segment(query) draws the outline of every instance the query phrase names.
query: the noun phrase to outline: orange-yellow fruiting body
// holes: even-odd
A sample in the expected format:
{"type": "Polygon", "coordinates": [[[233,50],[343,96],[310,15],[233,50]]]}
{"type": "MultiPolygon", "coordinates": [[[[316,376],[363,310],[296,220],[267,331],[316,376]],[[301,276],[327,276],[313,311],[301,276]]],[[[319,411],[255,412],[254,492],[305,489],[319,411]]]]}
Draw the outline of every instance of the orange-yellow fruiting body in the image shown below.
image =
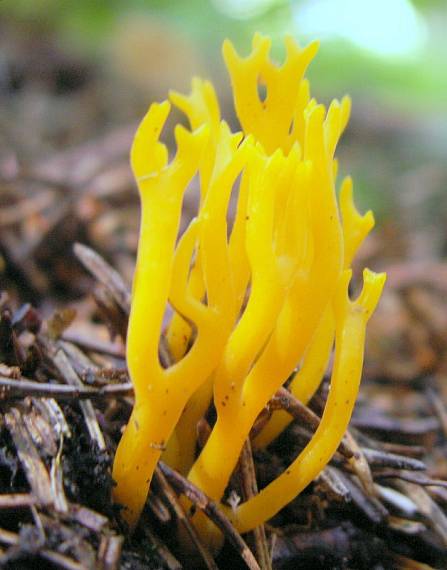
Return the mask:
{"type": "MultiPolygon", "coordinates": [[[[194,78],[190,96],[171,93],[171,102],[187,115],[192,131],[176,127],[177,154],[170,163],[159,136],[169,112],[170,103],[153,104],[136,133],[130,160],[140,190],[142,209],[139,247],[127,346],[127,360],[135,391],[135,407],[116,454],[113,475],[116,481],[115,500],[126,506],[125,517],[134,526],[145,502],[154,468],[166,446],[164,458],[216,501],[220,501],[254,422],[275,392],[294,373],[289,389],[305,403],[312,397],[322,379],[335,340],[335,357],[328,400],[319,427],[310,442],[284,473],[252,499],[227,513],[241,533],[260,525],[296,496],[327,464],[342,439],[352,413],[361,376],[365,328],[381,294],[385,276],[365,270],[363,291],[354,303],[347,295],[352,258],[375,222],[371,213],[361,216],[354,207],[351,179],[342,182],[338,206],[335,188],[337,164],[333,154],[350,116],[350,98],[332,102],[328,110],[311,98],[304,73],[318,46],[314,43],[302,50],[291,37],[286,39],[286,61],[278,68],[269,58],[270,40],[256,33],[251,54],[242,59],[227,40],[222,50],[230,74],[237,114],[243,132],[234,134],[221,118],[216,94],[210,83],[194,78]],[[200,201],[197,215],[178,239],[183,196],[190,182],[197,174],[200,180],[200,201]],[[199,456],[195,458],[197,421],[204,415],[213,396],[217,419],[199,456]],[[163,317],[168,301],[175,311],[165,334],[174,364],[164,370],[159,363],[158,348],[163,317]],[[236,185],[238,196],[231,232],[227,226],[231,195],[236,185]],[[261,100],[258,89],[262,82],[267,95],[261,100]]],[[[254,443],[265,447],[292,421],[286,412],[276,412],[254,443]]],[[[195,525],[214,542],[216,530],[198,515],[195,525]]]]}

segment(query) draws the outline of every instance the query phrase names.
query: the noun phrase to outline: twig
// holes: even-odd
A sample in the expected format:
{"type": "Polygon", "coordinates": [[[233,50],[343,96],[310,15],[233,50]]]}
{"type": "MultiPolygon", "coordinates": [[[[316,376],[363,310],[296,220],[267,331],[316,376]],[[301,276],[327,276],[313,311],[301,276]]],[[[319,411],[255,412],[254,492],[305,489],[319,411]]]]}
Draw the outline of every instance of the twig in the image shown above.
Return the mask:
{"type": "Polygon", "coordinates": [[[92,249],[77,242],[74,246],[74,252],[80,261],[99,282],[103,284],[127,316],[130,311],[131,296],[129,291],[118,272],[114,269],[97,253],[92,249]]]}
{"type": "Polygon", "coordinates": [[[97,283],[92,292],[92,294],[102,319],[109,327],[114,334],[119,334],[124,339],[126,339],[128,324],[128,314],[123,311],[123,310],[116,301],[111,291],[104,285],[97,283]]]}
{"type": "Polygon", "coordinates": [[[433,566],[426,564],[416,560],[414,560],[399,554],[393,553],[394,562],[393,566],[398,570],[437,570],[433,566]]]}
{"type": "Polygon", "coordinates": [[[379,447],[384,451],[407,457],[411,457],[416,459],[421,458],[426,454],[426,447],[422,446],[400,444],[396,443],[386,442],[381,442],[377,440],[370,439],[370,441],[379,447]]]}
{"type": "Polygon", "coordinates": [[[124,538],[120,535],[106,535],[102,536],[98,551],[98,570],[119,570],[121,554],[124,538]]]}
{"type": "Polygon", "coordinates": [[[4,494],[0,495],[0,509],[6,509],[10,508],[14,509],[21,508],[26,508],[35,505],[36,501],[35,497],[28,493],[13,493],[11,494],[4,494]]]}
{"type": "Polygon", "coordinates": [[[440,487],[447,488],[447,481],[438,479],[433,479],[424,475],[424,474],[417,472],[410,472],[402,470],[394,469],[384,469],[374,473],[376,479],[379,478],[395,478],[403,480],[408,482],[417,484],[423,486],[435,486],[440,487]]]}
{"type": "MultiPolygon", "coordinates": [[[[244,499],[247,500],[254,496],[258,493],[258,489],[251,445],[249,439],[246,441],[242,450],[239,462],[239,469],[241,476],[241,483],[244,499]]],[[[252,531],[257,557],[261,570],[272,570],[271,560],[268,547],[265,529],[265,525],[261,525],[252,531]]]]}
{"type": "Polygon", "coordinates": [[[192,484],[181,475],[162,462],[158,463],[163,473],[174,487],[178,488],[187,497],[211,519],[214,524],[218,527],[233,545],[251,570],[261,570],[253,554],[245,542],[226,516],[222,513],[215,502],[210,499],[198,488],[192,484]]]}
{"type": "Polygon", "coordinates": [[[364,451],[357,442],[350,430],[348,429],[345,435],[345,439],[349,446],[354,452],[353,456],[349,461],[350,464],[353,470],[362,484],[365,490],[370,496],[376,495],[373,478],[371,472],[370,466],[364,451]]]}
{"type": "Polygon", "coordinates": [[[393,524],[392,520],[394,519],[394,525],[395,523],[396,510],[399,516],[404,518],[405,520],[418,518],[418,506],[412,501],[411,497],[404,494],[389,486],[384,486],[380,484],[376,484],[376,490],[379,498],[392,508],[393,516],[388,518],[387,522],[389,526],[393,524]]]}
{"type": "Polygon", "coordinates": [[[55,508],[59,512],[66,513],[68,510],[68,502],[65,493],[63,478],[63,470],[61,464],[64,440],[63,435],[61,435],[59,441],[59,448],[55,457],[52,458],[50,472],[50,479],[53,492],[55,508]]]}
{"type": "Polygon", "coordinates": [[[106,529],[109,523],[109,519],[103,515],[85,506],[71,503],[70,506],[70,517],[77,522],[92,531],[99,533],[106,529]]]}
{"type": "MultiPolygon", "coordinates": [[[[320,417],[296,398],[285,388],[280,388],[272,399],[269,404],[273,409],[278,408],[286,411],[295,419],[301,420],[309,428],[314,432],[318,428],[320,421],[320,417]]],[[[338,450],[347,460],[354,456],[355,452],[349,445],[346,440],[341,440],[338,450]]]]}
{"type": "Polygon", "coordinates": [[[158,495],[154,493],[150,493],[147,499],[147,505],[152,513],[160,523],[165,524],[172,520],[172,516],[171,512],[168,507],[165,503],[158,495]]]}
{"type": "Polygon", "coordinates": [[[85,350],[113,357],[119,359],[125,359],[125,352],[122,347],[90,337],[88,337],[69,331],[65,331],[62,336],[62,339],[66,341],[79,346],[85,350]]]}
{"type": "MultiPolygon", "coordinates": [[[[69,545],[71,546],[70,551],[72,556],[81,564],[83,568],[93,568],[96,557],[95,547],[87,539],[88,533],[80,534],[77,525],[68,524],[64,524],[60,518],[59,519],[46,515],[42,512],[35,512],[35,521],[38,517],[43,531],[50,541],[52,536],[56,535],[58,542],[61,546],[62,551],[69,545]]],[[[36,528],[38,524],[36,520],[36,528]]]]}
{"type": "Polygon", "coordinates": [[[338,502],[347,502],[351,501],[351,496],[349,490],[340,478],[336,469],[329,465],[318,475],[315,481],[315,492],[318,493],[318,489],[320,488],[330,500],[334,500],[338,502]]]}
{"type": "MultiPolygon", "coordinates": [[[[88,431],[92,440],[96,442],[100,450],[105,450],[106,448],[105,440],[97,420],[95,411],[90,400],[85,401],[81,401],[80,406],[84,416],[88,431]]],[[[82,387],[82,383],[64,352],[58,349],[52,358],[53,362],[66,382],[71,385],[82,387]]]]}
{"type": "Polygon", "coordinates": [[[67,401],[74,400],[99,400],[117,397],[127,397],[133,395],[133,387],[131,383],[112,384],[97,388],[86,386],[76,386],[59,384],[35,382],[24,378],[17,380],[0,375],[0,400],[21,399],[27,396],[50,398],[67,401]]]}
{"type": "Polygon", "coordinates": [[[162,559],[166,566],[169,570],[182,570],[182,566],[180,563],[161,540],[153,533],[147,525],[142,526],[143,531],[149,538],[152,542],[155,547],[158,554],[162,559]]]}
{"type": "MultiPolygon", "coordinates": [[[[74,560],[56,552],[48,549],[41,549],[38,553],[41,557],[57,565],[64,570],[85,570],[85,566],[79,563],[74,560]]],[[[13,547],[20,547],[20,538],[18,534],[4,529],[0,529],[0,542],[7,544],[13,547]]],[[[2,562],[2,558],[8,558],[8,553],[0,558],[0,565],[2,562]]]]}
{"type": "Polygon", "coordinates": [[[375,468],[379,467],[389,467],[399,469],[403,469],[415,471],[422,471],[426,469],[426,465],[420,460],[391,453],[376,449],[371,449],[364,447],[362,450],[370,466],[375,468]]]}
{"type": "Polygon", "coordinates": [[[156,478],[160,486],[162,491],[168,500],[178,519],[185,529],[201,556],[206,567],[210,570],[219,570],[210,552],[202,542],[195,528],[191,523],[171,486],[166,479],[163,473],[159,467],[157,467],[155,472],[156,478]]]}
{"type": "Polygon", "coordinates": [[[432,388],[428,388],[426,392],[431,405],[438,417],[443,431],[444,437],[447,438],[447,411],[442,399],[432,388]]]}
{"type": "Polygon", "coordinates": [[[49,475],[30,436],[19,408],[11,408],[4,416],[4,420],[16,447],[17,453],[20,460],[33,493],[39,503],[43,505],[51,505],[54,501],[49,475]]]}
{"type": "MultiPolygon", "coordinates": [[[[79,377],[83,379],[88,374],[90,378],[95,377],[99,370],[99,366],[92,361],[82,350],[75,345],[69,342],[63,340],[59,340],[58,346],[62,348],[79,377]]],[[[94,383],[89,380],[89,383],[94,383]]]]}
{"type": "Polygon", "coordinates": [[[442,540],[445,546],[447,546],[447,517],[439,506],[433,501],[428,493],[424,488],[417,484],[396,479],[395,483],[398,489],[406,495],[412,498],[411,499],[417,506],[426,519],[427,522],[442,540]]]}
{"type": "Polygon", "coordinates": [[[351,424],[359,429],[380,433],[389,438],[394,436],[394,438],[399,437],[401,443],[405,440],[409,439],[413,440],[423,438],[431,433],[435,433],[439,428],[439,422],[436,418],[406,419],[402,419],[390,418],[382,415],[378,415],[373,417],[355,417],[351,420],[351,424]]]}
{"type": "Polygon", "coordinates": [[[388,511],[379,500],[364,493],[363,488],[359,485],[349,476],[342,471],[336,468],[334,468],[338,476],[349,492],[353,503],[364,513],[369,520],[375,524],[380,524],[388,515],[388,511]]]}

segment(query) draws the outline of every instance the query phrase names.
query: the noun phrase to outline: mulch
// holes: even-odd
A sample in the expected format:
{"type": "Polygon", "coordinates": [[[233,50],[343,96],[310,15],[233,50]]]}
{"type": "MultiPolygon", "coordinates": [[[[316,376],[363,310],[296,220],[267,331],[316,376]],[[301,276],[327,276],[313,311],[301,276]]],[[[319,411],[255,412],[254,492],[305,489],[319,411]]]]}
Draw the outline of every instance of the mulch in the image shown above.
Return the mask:
{"type": "MultiPolygon", "coordinates": [[[[447,567],[447,390],[446,385],[447,312],[444,301],[447,288],[447,264],[434,260],[423,265],[385,258],[382,234],[373,238],[358,264],[385,267],[390,276],[385,296],[371,324],[363,386],[349,431],[331,462],[311,486],[267,524],[242,538],[211,501],[176,472],[160,462],[143,515],[134,535],[130,535],[112,498],[111,467],[114,451],[132,407],[132,388],[125,364],[125,338],[130,302],[130,284],[137,243],[138,199],[128,165],[127,153],[133,130],[132,125],[23,169],[13,158],[1,167],[0,254],[1,275],[0,322],[0,566],[7,568],[123,569],[184,568],[439,568],[447,567]],[[221,528],[226,538],[223,550],[215,557],[200,540],[177,498],[183,493],[221,528]],[[189,533],[193,553],[186,556],[175,539],[179,524],[189,533]]],[[[307,408],[295,400],[285,388],[278,391],[253,427],[255,433],[275,408],[287,409],[296,420],[267,451],[253,452],[248,441],[226,494],[229,501],[248,496],[272,480],[308,442],[321,416],[327,391],[327,379],[307,408]]],[[[199,440],[204,441],[210,427],[204,421],[198,426],[199,440]]],[[[193,206],[186,202],[186,216],[193,206]]]]}

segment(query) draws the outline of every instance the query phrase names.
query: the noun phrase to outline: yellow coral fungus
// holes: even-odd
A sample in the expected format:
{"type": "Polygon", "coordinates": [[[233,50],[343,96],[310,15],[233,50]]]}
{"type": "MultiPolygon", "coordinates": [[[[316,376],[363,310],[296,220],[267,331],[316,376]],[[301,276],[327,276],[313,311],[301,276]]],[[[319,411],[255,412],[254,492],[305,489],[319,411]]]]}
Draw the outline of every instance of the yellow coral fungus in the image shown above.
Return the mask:
{"type": "MultiPolygon", "coordinates": [[[[302,50],[291,37],[286,39],[286,61],[279,68],[269,59],[270,40],[257,34],[250,55],[242,59],[227,40],[222,50],[230,74],[237,114],[243,132],[234,134],[221,118],[217,98],[211,83],[194,78],[190,96],[171,93],[170,101],[186,114],[192,131],[176,127],[177,152],[170,164],[159,137],[170,108],[170,103],[153,104],[136,133],[130,160],[141,195],[142,209],[139,245],[127,344],[127,360],[135,391],[135,406],[116,454],[113,475],[116,481],[115,500],[126,507],[124,514],[131,525],[135,524],[143,507],[156,463],[167,446],[164,458],[212,498],[220,503],[244,443],[258,416],[281,385],[295,373],[289,388],[298,398],[307,403],[321,382],[335,340],[335,354],[330,390],[320,425],[310,442],[280,477],[234,511],[222,506],[239,531],[245,532],[263,523],[297,495],[329,462],[344,434],[354,406],[361,375],[366,324],[379,299],[386,276],[365,270],[363,290],[355,302],[348,299],[351,260],[374,223],[371,212],[362,217],[354,206],[351,179],[342,181],[339,208],[335,188],[337,164],[333,154],[349,119],[350,100],[333,101],[327,110],[311,98],[304,73],[318,46],[314,43],[302,50]],[[200,181],[200,200],[197,214],[182,235],[178,237],[183,197],[190,182],[196,175],[200,181]],[[196,424],[206,412],[213,398],[217,417],[205,446],[196,458],[196,424]],[[162,368],[158,354],[162,323],[168,302],[175,311],[165,333],[173,364],[162,368]],[[231,232],[227,227],[232,192],[238,196],[231,232]],[[261,100],[258,89],[262,82],[267,95],[261,100]]],[[[292,421],[285,412],[276,412],[254,443],[260,447],[271,441],[292,421]]],[[[211,538],[215,530],[200,515],[194,521],[211,538]]]]}

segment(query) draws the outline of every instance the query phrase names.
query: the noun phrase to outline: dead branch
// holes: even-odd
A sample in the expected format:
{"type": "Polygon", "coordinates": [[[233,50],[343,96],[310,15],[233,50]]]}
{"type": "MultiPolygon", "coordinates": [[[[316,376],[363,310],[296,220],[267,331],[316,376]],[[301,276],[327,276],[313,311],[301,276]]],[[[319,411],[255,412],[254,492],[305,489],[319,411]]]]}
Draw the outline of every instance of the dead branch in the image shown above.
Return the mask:
{"type": "Polygon", "coordinates": [[[159,465],[161,470],[174,487],[190,499],[194,505],[201,509],[222,532],[235,548],[251,570],[261,570],[253,554],[243,539],[230,522],[228,518],[221,512],[217,504],[206,496],[200,489],[191,483],[181,475],[162,462],[159,465]]]}

